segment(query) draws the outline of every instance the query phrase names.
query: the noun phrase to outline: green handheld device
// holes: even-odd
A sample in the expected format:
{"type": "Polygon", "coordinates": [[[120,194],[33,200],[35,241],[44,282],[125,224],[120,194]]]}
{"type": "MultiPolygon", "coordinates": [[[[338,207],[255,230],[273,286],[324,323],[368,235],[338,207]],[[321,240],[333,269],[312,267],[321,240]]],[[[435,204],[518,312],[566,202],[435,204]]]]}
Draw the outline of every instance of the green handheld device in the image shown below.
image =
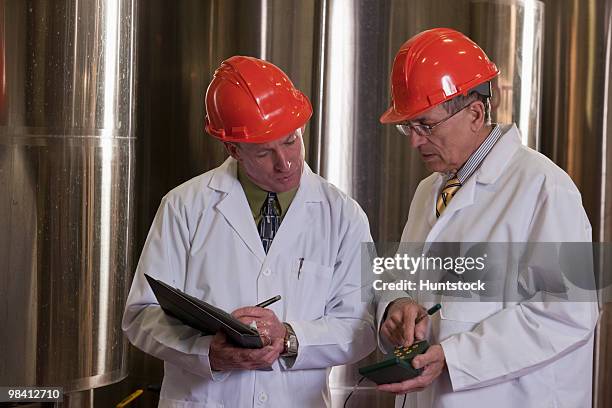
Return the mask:
{"type": "Polygon", "coordinates": [[[429,347],[429,343],[425,340],[414,343],[407,347],[399,347],[394,350],[393,357],[389,358],[378,363],[359,368],[359,373],[363,376],[371,380],[377,384],[384,384],[401,382],[418,376],[422,373],[422,369],[415,369],[412,365],[412,359],[418,355],[426,352],[429,347]]]}

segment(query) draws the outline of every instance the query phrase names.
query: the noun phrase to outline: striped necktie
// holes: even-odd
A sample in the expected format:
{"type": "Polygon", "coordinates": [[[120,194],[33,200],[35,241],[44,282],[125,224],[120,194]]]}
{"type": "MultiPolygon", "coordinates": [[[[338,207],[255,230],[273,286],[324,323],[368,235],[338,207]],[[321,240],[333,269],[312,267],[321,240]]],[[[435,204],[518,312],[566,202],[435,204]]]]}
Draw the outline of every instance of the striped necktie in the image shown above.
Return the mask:
{"type": "Polygon", "coordinates": [[[456,193],[461,187],[461,183],[458,178],[454,176],[447,181],[438,198],[436,206],[436,217],[439,218],[441,214],[448,205],[456,193]]]}
{"type": "Polygon", "coordinates": [[[277,209],[277,195],[273,192],[269,192],[262,207],[261,212],[262,217],[258,225],[259,234],[266,254],[267,254],[274,237],[277,232],[281,222],[281,218],[277,209]]]}

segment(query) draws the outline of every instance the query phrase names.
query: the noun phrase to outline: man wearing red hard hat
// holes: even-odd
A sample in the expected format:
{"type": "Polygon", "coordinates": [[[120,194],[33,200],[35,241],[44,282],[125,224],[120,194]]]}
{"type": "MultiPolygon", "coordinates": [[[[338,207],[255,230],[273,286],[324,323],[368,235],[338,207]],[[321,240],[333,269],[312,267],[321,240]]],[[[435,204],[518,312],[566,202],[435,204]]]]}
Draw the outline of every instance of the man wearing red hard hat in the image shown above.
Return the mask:
{"type": "Polygon", "coordinates": [[[123,329],[132,343],[144,351],[165,361],[165,372],[160,397],[160,407],[317,407],[331,404],[327,381],[329,367],[359,361],[375,348],[375,333],[369,305],[360,298],[360,243],[371,240],[367,218],[357,203],[313,172],[304,161],[303,130],[312,113],[310,102],[279,68],[268,62],[251,57],[235,56],[223,62],[216,71],[206,94],[206,132],[224,143],[230,156],[222,165],[175,188],[163,198],[142,253],[124,314],[123,329]],[[165,315],[145,279],[145,273],[233,314],[238,319],[257,328],[265,347],[258,349],[237,348],[220,332],[213,336],[203,336],[197,331],[165,315]],[[254,306],[277,295],[282,299],[264,308],[254,306]]]}
{"type": "MultiPolygon", "coordinates": [[[[580,193],[566,173],[541,154],[523,145],[517,126],[491,123],[490,112],[491,81],[500,72],[479,46],[463,34],[451,29],[439,28],[419,33],[403,44],[395,58],[391,76],[392,104],[379,120],[385,124],[394,124],[420,154],[425,165],[433,174],[421,181],[414,195],[401,242],[436,244],[458,242],[466,253],[472,243],[536,243],[591,242],[591,228],[581,202],[580,193]]],[[[463,302],[452,292],[435,293],[433,298],[415,291],[401,294],[383,293],[377,308],[381,347],[405,346],[426,338],[431,345],[427,352],[414,358],[413,367],[423,369],[421,376],[399,383],[380,385],[379,390],[400,394],[422,391],[409,396],[407,407],[448,408],[483,407],[509,408],[524,407],[590,407],[594,328],[598,315],[596,305],[589,301],[563,301],[548,292],[549,288],[573,288],[554,258],[543,260],[557,269],[531,267],[532,258],[527,255],[527,264],[503,264],[501,297],[489,301],[476,292],[469,293],[469,302],[463,302]],[[523,288],[524,300],[503,297],[517,286],[523,288]],[[429,317],[425,311],[435,303],[442,303],[440,313],[429,317]]],[[[463,279],[461,272],[450,271],[459,282],[463,279]]],[[[395,400],[398,407],[407,400],[405,396],[395,400]]]]}

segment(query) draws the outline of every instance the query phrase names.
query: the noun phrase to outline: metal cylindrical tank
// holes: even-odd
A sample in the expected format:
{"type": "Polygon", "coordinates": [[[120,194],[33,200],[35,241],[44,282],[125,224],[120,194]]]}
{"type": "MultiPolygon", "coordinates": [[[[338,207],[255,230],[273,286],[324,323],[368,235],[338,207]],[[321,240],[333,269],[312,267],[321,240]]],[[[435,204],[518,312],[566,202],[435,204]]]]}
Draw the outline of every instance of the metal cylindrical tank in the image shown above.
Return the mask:
{"type": "Polygon", "coordinates": [[[0,131],[0,288],[0,340],[3,357],[0,361],[0,385],[62,386],[66,394],[114,383],[127,375],[127,347],[120,325],[131,270],[134,208],[135,0],[56,1],[6,0],[0,3],[0,51],[4,61],[0,131]]]}
{"type": "MultiPolygon", "coordinates": [[[[204,94],[215,70],[223,60],[235,55],[245,55],[268,59],[285,71],[297,87],[310,97],[314,81],[313,67],[316,15],[316,1],[290,0],[146,0],[146,6],[138,8],[138,81],[137,130],[138,140],[136,188],[138,207],[134,259],[137,260],[161,198],[174,187],[221,164],[227,156],[223,144],[204,133],[204,94]]],[[[145,383],[160,384],[162,375],[161,362],[131,346],[129,359],[130,377],[118,384],[95,391],[96,405],[108,406],[119,401],[118,395],[129,395],[135,387],[145,383]]],[[[142,400],[145,405],[156,405],[156,396],[152,393],[146,393],[142,400]]],[[[311,120],[304,137],[308,156],[310,149],[311,120]]]]}
{"type": "MultiPolygon", "coordinates": [[[[548,70],[543,82],[542,137],[542,151],[567,171],[581,192],[584,206],[593,228],[593,241],[609,244],[612,239],[612,177],[610,177],[612,160],[612,132],[610,128],[612,117],[612,8],[612,0],[546,0],[546,22],[544,63],[548,70]]],[[[612,406],[612,390],[609,386],[612,376],[612,289],[609,284],[612,280],[612,251],[606,250],[598,261],[600,272],[598,278],[603,285],[600,295],[600,304],[602,312],[596,334],[594,407],[601,408],[612,406]]]]}

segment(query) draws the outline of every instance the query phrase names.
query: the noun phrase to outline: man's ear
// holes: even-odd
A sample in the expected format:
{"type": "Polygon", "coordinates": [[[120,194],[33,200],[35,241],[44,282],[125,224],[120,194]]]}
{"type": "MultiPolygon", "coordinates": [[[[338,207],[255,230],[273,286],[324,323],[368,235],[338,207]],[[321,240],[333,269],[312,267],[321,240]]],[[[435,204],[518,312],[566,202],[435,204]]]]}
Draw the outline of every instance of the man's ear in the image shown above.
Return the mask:
{"type": "Polygon", "coordinates": [[[485,123],[485,105],[480,101],[478,100],[471,103],[468,109],[468,112],[471,118],[471,128],[473,132],[477,132],[481,130],[485,123]]]}
{"type": "Polygon", "coordinates": [[[226,150],[231,157],[232,157],[238,161],[240,161],[240,156],[238,147],[235,143],[227,142],[223,142],[226,150]]]}

